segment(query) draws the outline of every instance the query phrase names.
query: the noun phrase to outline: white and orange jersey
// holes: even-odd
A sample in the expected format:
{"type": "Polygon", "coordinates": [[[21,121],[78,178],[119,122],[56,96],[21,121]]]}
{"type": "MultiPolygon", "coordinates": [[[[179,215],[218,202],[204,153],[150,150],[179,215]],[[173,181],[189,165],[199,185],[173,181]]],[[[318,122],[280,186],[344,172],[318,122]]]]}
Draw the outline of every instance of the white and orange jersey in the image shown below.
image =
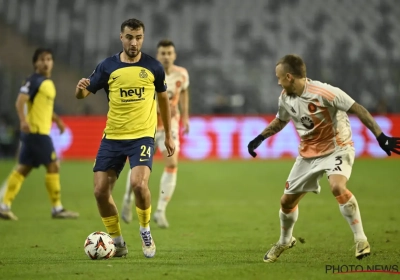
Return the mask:
{"type": "Polygon", "coordinates": [[[352,133],[348,116],[346,112],[355,102],[352,98],[339,88],[317,81],[307,79],[304,91],[300,97],[296,95],[292,96],[288,96],[285,91],[282,91],[279,101],[279,109],[276,117],[284,121],[292,120],[301,139],[299,147],[299,155],[305,158],[311,158],[326,155],[331,153],[338,147],[353,145],[352,138],[352,133]]]}
{"type": "MultiPolygon", "coordinates": [[[[179,124],[180,113],[179,110],[179,104],[180,94],[183,90],[187,90],[189,86],[189,76],[188,72],[185,68],[175,65],[173,65],[169,73],[165,76],[168,89],[167,90],[170,102],[171,108],[171,114],[173,125],[179,124]]],[[[163,130],[163,125],[162,121],[161,116],[158,109],[158,130],[163,130]]]]}

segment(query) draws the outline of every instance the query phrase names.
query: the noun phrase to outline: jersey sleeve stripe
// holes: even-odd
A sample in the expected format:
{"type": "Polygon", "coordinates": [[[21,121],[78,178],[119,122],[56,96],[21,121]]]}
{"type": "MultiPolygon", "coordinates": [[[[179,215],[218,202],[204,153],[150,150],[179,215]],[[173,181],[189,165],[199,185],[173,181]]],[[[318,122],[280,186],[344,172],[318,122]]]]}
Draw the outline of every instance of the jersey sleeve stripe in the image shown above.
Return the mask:
{"type": "Polygon", "coordinates": [[[320,91],[316,90],[312,89],[314,90],[309,89],[308,92],[314,94],[315,94],[327,99],[328,101],[332,101],[335,100],[326,94],[320,91]]]}
{"type": "Polygon", "coordinates": [[[328,90],[324,88],[318,86],[312,85],[310,85],[311,88],[316,90],[319,91],[323,92],[328,96],[333,99],[334,99],[335,95],[335,94],[328,90]]]}
{"type": "Polygon", "coordinates": [[[313,89],[309,88],[308,91],[309,92],[313,94],[316,94],[321,96],[325,98],[329,101],[333,101],[334,99],[334,95],[333,95],[328,92],[328,93],[320,89],[313,89]]]}

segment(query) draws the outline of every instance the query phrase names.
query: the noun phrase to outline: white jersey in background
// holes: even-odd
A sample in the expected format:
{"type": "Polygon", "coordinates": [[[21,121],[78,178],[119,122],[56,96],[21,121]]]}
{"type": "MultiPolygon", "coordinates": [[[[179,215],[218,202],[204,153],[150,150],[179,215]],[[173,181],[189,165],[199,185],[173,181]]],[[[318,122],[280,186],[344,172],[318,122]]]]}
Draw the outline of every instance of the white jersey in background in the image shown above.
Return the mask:
{"type": "MultiPolygon", "coordinates": [[[[187,90],[189,86],[189,77],[188,73],[186,69],[182,67],[174,65],[168,74],[165,75],[167,85],[168,87],[167,92],[169,96],[171,112],[171,131],[174,141],[175,141],[176,151],[179,151],[180,142],[179,141],[179,125],[180,119],[179,104],[180,94],[183,90],[187,90]]],[[[162,152],[166,150],[164,144],[165,139],[164,130],[162,120],[158,109],[158,116],[156,140],[156,145],[162,152]]]]}

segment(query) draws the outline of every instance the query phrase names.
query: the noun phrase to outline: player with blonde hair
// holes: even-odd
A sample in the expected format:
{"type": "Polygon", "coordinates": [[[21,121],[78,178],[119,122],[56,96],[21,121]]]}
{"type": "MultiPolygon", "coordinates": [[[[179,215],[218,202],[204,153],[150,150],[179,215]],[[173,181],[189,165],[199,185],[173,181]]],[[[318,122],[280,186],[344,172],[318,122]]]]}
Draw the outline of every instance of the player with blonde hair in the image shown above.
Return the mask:
{"type": "Polygon", "coordinates": [[[358,203],[355,197],[347,187],[347,183],[350,177],[355,156],[349,119],[347,113],[355,114],[361,121],[375,136],[381,148],[390,156],[392,152],[400,154],[400,138],[394,138],[386,136],[368,111],[354,100],[342,90],[334,86],[307,78],[306,73],[306,65],[298,55],[286,55],[278,61],[275,71],[279,84],[283,89],[279,98],[279,108],[275,119],[254,139],[248,145],[248,151],[252,156],[256,157],[255,149],[266,139],[279,132],[292,120],[301,139],[299,147],[299,154],[286,182],[284,193],[281,199],[281,208],[279,212],[281,231],[280,239],[264,256],[264,262],[275,262],[282,252],[294,246],[297,241],[292,235],[294,226],[299,214],[299,202],[307,192],[320,193],[320,187],[319,182],[323,175],[327,175],[331,190],[339,205],[340,211],[348,223],[353,233],[356,246],[355,255],[358,260],[370,254],[370,245],[364,232],[358,203]]]}

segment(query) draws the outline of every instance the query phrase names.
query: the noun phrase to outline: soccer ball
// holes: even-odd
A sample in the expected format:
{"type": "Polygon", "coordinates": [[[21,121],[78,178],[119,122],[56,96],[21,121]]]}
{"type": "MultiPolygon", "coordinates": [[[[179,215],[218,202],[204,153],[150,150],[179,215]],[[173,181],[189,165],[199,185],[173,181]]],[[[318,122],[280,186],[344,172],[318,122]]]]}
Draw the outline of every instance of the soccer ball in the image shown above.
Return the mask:
{"type": "Polygon", "coordinates": [[[95,260],[104,259],[108,259],[113,257],[116,251],[114,243],[110,235],[104,232],[98,231],[90,234],[86,239],[84,245],[84,250],[86,254],[90,259],[95,260]]]}

